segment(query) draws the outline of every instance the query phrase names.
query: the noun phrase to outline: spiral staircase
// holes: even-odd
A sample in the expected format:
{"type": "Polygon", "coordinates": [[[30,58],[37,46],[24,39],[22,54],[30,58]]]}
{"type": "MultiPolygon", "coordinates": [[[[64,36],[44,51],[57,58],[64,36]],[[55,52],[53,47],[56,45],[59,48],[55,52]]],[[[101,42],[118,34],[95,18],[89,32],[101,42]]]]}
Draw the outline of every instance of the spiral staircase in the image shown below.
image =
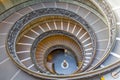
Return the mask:
{"type": "Polygon", "coordinates": [[[0,0],[0,53],[1,51],[0,58],[0,80],[119,80],[120,78],[120,56],[119,52],[120,42],[120,28],[119,6],[120,2],[117,0],[114,2],[111,0],[0,0]]]}

